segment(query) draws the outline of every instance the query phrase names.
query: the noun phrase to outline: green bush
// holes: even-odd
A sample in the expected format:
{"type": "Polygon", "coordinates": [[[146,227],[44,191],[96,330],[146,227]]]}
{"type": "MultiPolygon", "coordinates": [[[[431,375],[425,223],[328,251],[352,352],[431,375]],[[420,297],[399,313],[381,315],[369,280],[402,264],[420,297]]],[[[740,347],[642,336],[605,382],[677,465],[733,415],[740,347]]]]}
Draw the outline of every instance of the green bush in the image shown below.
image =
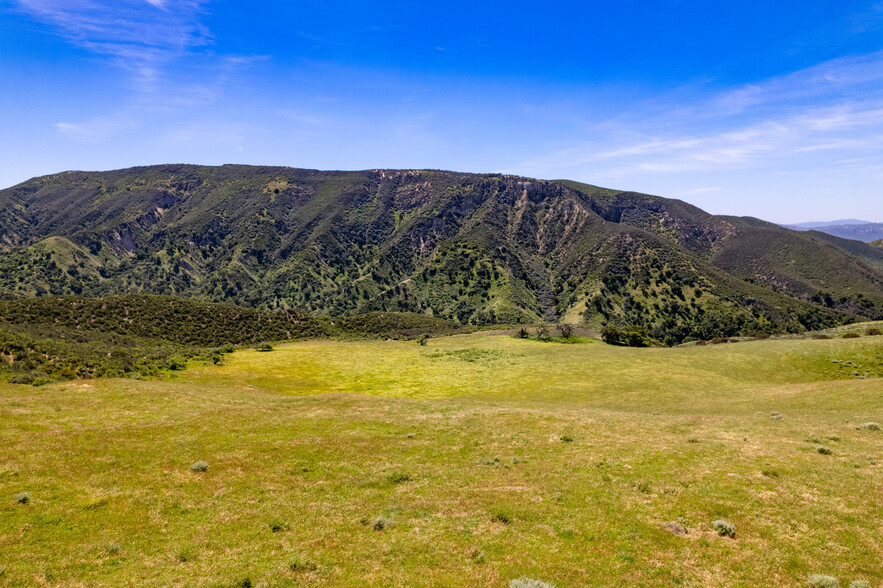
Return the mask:
{"type": "Polygon", "coordinates": [[[391,528],[395,526],[395,522],[392,518],[381,515],[376,518],[371,524],[372,528],[376,531],[380,531],[391,528]]]}
{"type": "Polygon", "coordinates": [[[509,524],[512,520],[512,516],[507,510],[503,509],[497,509],[491,512],[491,521],[495,522],[499,522],[505,524],[509,524]]]}
{"type": "Polygon", "coordinates": [[[728,521],[724,520],[716,520],[711,523],[716,532],[717,531],[719,535],[728,537],[735,538],[736,534],[736,528],[733,524],[728,521]]]}
{"type": "Polygon", "coordinates": [[[635,347],[645,347],[649,346],[649,341],[645,333],[642,328],[635,326],[629,327],[628,329],[622,330],[613,325],[609,324],[602,329],[601,337],[604,342],[611,345],[635,347]]]}
{"type": "Polygon", "coordinates": [[[526,577],[510,580],[509,588],[555,588],[555,585],[551,583],[526,577]]]}
{"type": "Polygon", "coordinates": [[[879,431],[881,428],[880,424],[879,424],[875,422],[868,422],[859,426],[858,428],[861,429],[869,430],[874,431],[879,431]]]}
{"type": "Polygon", "coordinates": [[[311,561],[305,558],[301,557],[297,557],[291,561],[289,565],[289,570],[296,573],[303,572],[314,571],[318,569],[317,565],[311,561]]]}
{"type": "Polygon", "coordinates": [[[269,352],[274,350],[273,346],[269,343],[263,343],[257,347],[255,351],[264,352],[269,352]]]}
{"type": "Polygon", "coordinates": [[[826,446],[818,445],[815,449],[817,453],[824,455],[830,455],[832,454],[832,450],[826,446]]]}
{"type": "Polygon", "coordinates": [[[206,462],[201,460],[194,463],[190,466],[191,471],[196,472],[206,472],[209,468],[209,464],[206,462]]]}
{"type": "Polygon", "coordinates": [[[866,335],[869,336],[880,336],[883,332],[881,329],[874,327],[866,329],[866,335]]]}
{"type": "Polygon", "coordinates": [[[817,574],[810,574],[808,577],[808,582],[811,588],[839,588],[840,584],[838,579],[832,576],[817,574]]]}
{"type": "Polygon", "coordinates": [[[27,504],[30,500],[30,493],[26,492],[20,492],[14,495],[14,502],[21,504],[27,504]]]}
{"type": "Polygon", "coordinates": [[[408,473],[397,472],[387,476],[388,481],[393,484],[399,484],[413,480],[408,473]]]}
{"type": "Polygon", "coordinates": [[[854,580],[849,584],[849,588],[872,588],[870,583],[865,580],[854,580]]]}

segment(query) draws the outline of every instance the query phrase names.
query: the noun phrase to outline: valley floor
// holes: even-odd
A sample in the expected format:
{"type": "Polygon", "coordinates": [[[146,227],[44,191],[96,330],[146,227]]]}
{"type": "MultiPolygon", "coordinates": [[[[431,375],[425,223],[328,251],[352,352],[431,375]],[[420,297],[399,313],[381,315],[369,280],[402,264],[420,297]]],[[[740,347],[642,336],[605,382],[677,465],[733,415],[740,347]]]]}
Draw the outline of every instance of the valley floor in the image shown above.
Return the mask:
{"type": "Polygon", "coordinates": [[[35,386],[0,385],[0,585],[136,586],[503,586],[523,575],[560,586],[806,586],[808,573],[883,584],[883,464],[883,432],[860,425],[883,421],[883,338],[763,341],[674,349],[625,349],[594,342],[566,345],[480,333],[431,340],[425,347],[413,342],[308,342],[285,345],[272,352],[241,351],[227,357],[226,366],[197,366],[164,381],[94,380],[35,386]],[[721,518],[736,526],[735,538],[720,536],[711,524],[721,518]],[[209,465],[205,473],[190,470],[201,459],[209,465]]]}

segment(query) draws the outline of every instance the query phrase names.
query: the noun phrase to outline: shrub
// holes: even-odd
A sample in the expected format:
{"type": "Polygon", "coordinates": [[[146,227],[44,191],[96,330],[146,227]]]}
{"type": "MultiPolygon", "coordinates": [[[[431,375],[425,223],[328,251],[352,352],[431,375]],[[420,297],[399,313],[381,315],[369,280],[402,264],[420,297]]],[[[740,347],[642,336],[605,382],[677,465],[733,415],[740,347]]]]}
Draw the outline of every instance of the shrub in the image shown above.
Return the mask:
{"type": "Polygon", "coordinates": [[[413,480],[408,473],[397,472],[391,474],[386,477],[392,484],[398,484],[406,482],[413,480]]]}
{"type": "Polygon", "coordinates": [[[20,492],[14,495],[14,502],[21,504],[27,504],[30,500],[30,493],[26,492],[20,492]]]}
{"type": "Polygon", "coordinates": [[[275,520],[271,522],[270,521],[269,526],[270,530],[275,533],[287,531],[291,528],[286,522],[279,520],[275,520]]]}
{"type": "Polygon", "coordinates": [[[524,339],[528,339],[529,335],[528,331],[523,327],[521,327],[516,335],[517,338],[524,339]]]}
{"type": "Polygon", "coordinates": [[[555,588],[554,584],[539,580],[523,577],[521,578],[510,580],[509,588],[555,588]]]}
{"type": "Polygon", "coordinates": [[[481,564],[485,563],[486,559],[484,552],[476,549],[471,554],[471,559],[477,564],[481,564]]]}
{"type": "Polygon", "coordinates": [[[121,547],[119,543],[112,543],[112,544],[107,545],[106,550],[109,555],[114,555],[118,553],[120,551],[121,547]]]}
{"type": "Polygon", "coordinates": [[[289,567],[290,571],[295,572],[300,572],[315,571],[318,567],[316,564],[309,560],[302,557],[297,557],[290,562],[289,567]]]}
{"type": "Polygon", "coordinates": [[[849,588],[872,588],[869,582],[865,580],[854,580],[849,584],[849,588]]]}
{"type": "Polygon", "coordinates": [[[881,329],[874,327],[866,329],[866,335],[869,336],[880,336],[883,332],[881,332],[881,329]]]}
{"type": "Polygon", "coordinates": [[[426,346],[430,337],[426,334],[422,334],[418,339],[418,344],[421,346],[426,346]]]}
{"type": "Polygon", "coordinates": [[[263,343],[257,347],[255,351],[264,352],[269,352],[274,350],[273,346],[269,343],[263,343]]]}
{"type": "Polygon", "coordinates": [[[838,435],[834,434],[830,434],[823,437],[827,440],[836,442],[841,440],[841,439],[838,435]]]}
{"type": "Polygon", "coordinates": [[[714,345],[720,344],[724,344],[729,342],[727,338],[716,337],[712,339],[711,339],[710,343],[714,345]]]}
{"type": "Polygon", "coordinates": [[[831,455],[832,453],[831,449],[825,446],[819,445],[815,448],[817,453],[824,455],[831,455]]]}
{"type": "Polygon", "coordinates": [[[869,430],[874,431],[879,431],[881,428],[880,424],[879,424],[875,422],[868,422],[859,426],[858,428],[861,429],[869,430]]]}
{"type": "Polygon", "coordinates": [[[206,472],[209,467],[208,463],[204,461],[197,461],[190,466],[191,471],[196,472],[206,472]]]}
{"type": "Polygon", "coordinates": [[[774,412],[770,413],[770,418],[774,420],[782,420],[783,416],[779,413],[777,412],[774,412]]]}
{"type": "Polygon", "coordinates": [[[371,524],[372,528],[376,531],[381,531],[385,529],[392,528],[395,524],[394,520],[388,517],[381,515],[376,518],[371,524]]]}
{"type": "Polygon", "coordinates": [[[567,434],[565,434],[560,437],[561,442],[569,443],[574,441],[573,437],[567,434]]]}
{"type": "Polygon", "coordinates": [[[808,577],[808,583],[813,588],[839,588],[840,584],[837,578],[831,576],[816,574],[810,574],[808,577]]]}
{"type": "Polygon", "coordinates": [[[664,524],[664,528],[670,532],[675,535],[685,535],[689,533],[688,529],[684,525],[679,522],[672,521],[664,524]]]}
{"type": "Polygon", "coordinates": [[[821,340],[825,340],[830,339],[830,336],[829,336],[825,334],[814,334],[812,339],[821,340]]]}
{"type": "Polygon", "coordinates": [[[558,331],[559,331],[563,338],[568,338],[572,337],[573,329],[572,325],[562,323],[557,326],[558,331]]]}
{"type": "Polygon", "coordinates": [[[508,524],[512,521],[512,517],[510,513],[503,509],[498,509],[491,512],[491,521],[495,522],[499,522],[504,524],[508,524]]]}
{"type": "Polygon", "coordinates": [[[851,339],[858,338],[861,336],[857,333],[849,332],[851,333],[844,333],[842,336],[843,339],[851,339]]]}
{"type": "Polygon", "coordinates": [[[719,535],[728,537],[735,538],[736,534],[736,530],[735,526],[731,523],[725,520],[716,520],[712,522],[713,528],[717,531],[719,535]]]}

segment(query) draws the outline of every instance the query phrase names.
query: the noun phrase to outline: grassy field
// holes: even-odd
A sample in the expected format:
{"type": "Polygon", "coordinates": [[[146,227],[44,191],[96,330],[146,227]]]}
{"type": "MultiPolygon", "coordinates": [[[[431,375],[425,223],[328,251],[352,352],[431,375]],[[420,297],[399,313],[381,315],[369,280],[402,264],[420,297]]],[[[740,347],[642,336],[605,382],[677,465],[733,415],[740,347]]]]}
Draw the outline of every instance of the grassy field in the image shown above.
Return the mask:
{"type": "Polygon", "coordinates": [[[809,573],[883,585],[883,431],[860,427],[866,422],[883,422],[883,338],[757,341],[672,349],[619,349],[593,341],[568,345],[480,333],[414,342],[306,342],[282,346],[271,352],[239,351],[227,357],[226,366],[197,366],[162,381],[102,380],[76,381],[39,387],[0,384],[0,586],[148,586],[507,586],[511,579],[526,576],[568,586],[806,586],[809,573]],[[735,537],[720,536],[711,523],[721,518],[735,525],[735,537]],[[206,461],[207,472],[191,471],[196,461],[206,461]]]}

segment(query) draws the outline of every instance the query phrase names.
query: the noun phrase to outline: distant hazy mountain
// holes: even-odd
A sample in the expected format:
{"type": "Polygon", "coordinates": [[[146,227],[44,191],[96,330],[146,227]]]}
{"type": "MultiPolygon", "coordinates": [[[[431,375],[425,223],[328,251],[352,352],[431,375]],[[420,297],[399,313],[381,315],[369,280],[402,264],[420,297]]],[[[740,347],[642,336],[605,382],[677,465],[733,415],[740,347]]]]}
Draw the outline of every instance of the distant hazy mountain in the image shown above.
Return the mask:
{"type": "Polygon", "coordinates": [[[871,222],[857,219],[840,219],[842,220],[815,222],[811,222],[795,223],[791,225],[787,225],[789,228],[794,227],[805,229],[818,229],[826,227],[844,225],[857,225],[872,224],[871,222]]]}
{"type": "Polygon", "coordinates": [[[800,231],[815,230],[847,239],[852,239],[866,242],[870,242],[883,238],[883,223],[877,223],[852,219],[838,221],[826,222],[803,223],[795,225],[782,225],[788,228],[800,231]]]}
{"type": "Polygon", "coordinates": [[[753,218],[714,216],[681,201],[563,181],[546,181],[507,175],[484,175],[425,170],[332,172],[277,167],[165,165],[104,172],[68,172],[37,178],[0,192],[0,296],[13,297],[65,294],[100,296],[128,293],[167,294],[265,309],[299,309],[314,315],[346,316],[373,311],[409,311],[471,324],[516,323],[559,320],[599,327],[607,323],[639,327],[663,342],[826,326],[863,317],[883,319],[883,249],[813,231],[799,233],[753,218]]]}

